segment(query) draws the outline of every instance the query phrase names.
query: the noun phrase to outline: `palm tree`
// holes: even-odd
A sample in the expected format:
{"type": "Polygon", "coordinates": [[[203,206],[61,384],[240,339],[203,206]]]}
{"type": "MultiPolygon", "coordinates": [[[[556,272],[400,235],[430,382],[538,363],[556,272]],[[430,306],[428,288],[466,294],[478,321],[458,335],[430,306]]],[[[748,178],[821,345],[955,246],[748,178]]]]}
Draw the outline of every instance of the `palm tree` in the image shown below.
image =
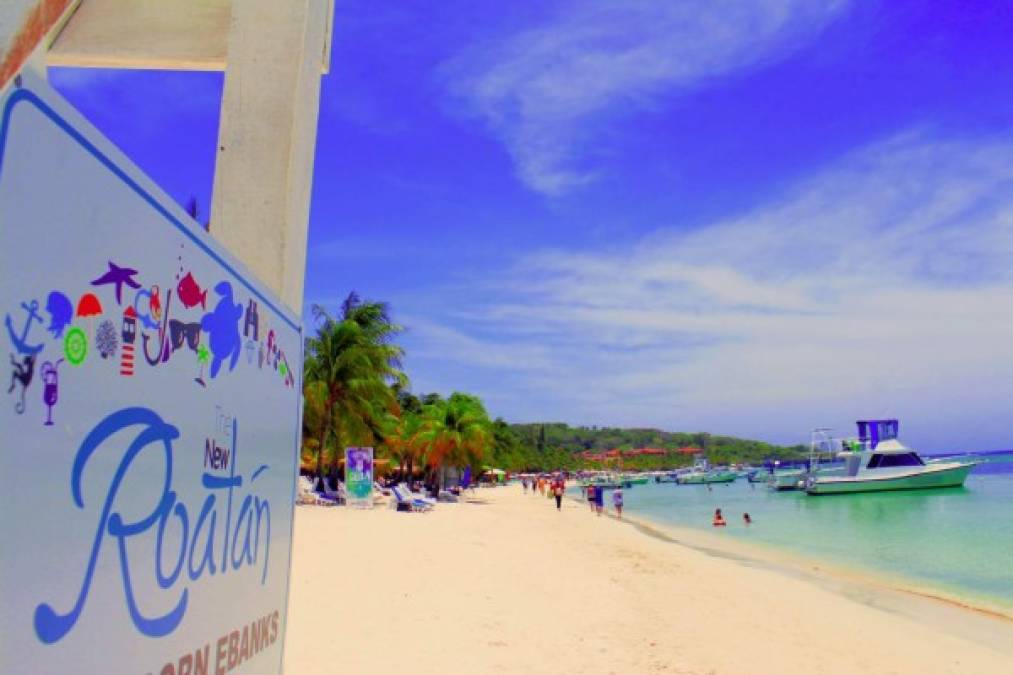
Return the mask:
{"type": "Polygon", "coordinates": [[[424,430],[421,435],[427,447],[426,461],[431,473],[431,480],[437,494],[442,485],[442,469],[447,463],[459,466],[478,464],[492,444],[493,438],[491,422],[481,400],[474,396],[455,392],[447,400],[438,400],[424,407],[424,430]]]}
{"type": "Polygon", "coordinates": [[[390,424],[385,438],[385,442],[391,457],[397,461],[402,475],[410,481],[415,463],[423,457],[429,444],[425,434],[426,430],[425,419],[421,414],[402,408],[400,416],[391,416],[390,424]]]}
{"type": "Polygon", "coordinates": [[[307,340],[304,366],[305,430],[316,434],[317,474],[323,478],[325,458],[329,444],[334,454],[342,445],[368,445],[383,437],[383,423],[388,414],[397,412],[397,404],[392,382],[405,387],[408,379],[401,369],[402,348],[394,344],[391,340],[404,329],[391,321],[386,303],[362,302],[353,291],[344,302],[340,319],[335,319],[317,304],[312,307],[313,316],[320,322],[316,336],[307,340]]]}

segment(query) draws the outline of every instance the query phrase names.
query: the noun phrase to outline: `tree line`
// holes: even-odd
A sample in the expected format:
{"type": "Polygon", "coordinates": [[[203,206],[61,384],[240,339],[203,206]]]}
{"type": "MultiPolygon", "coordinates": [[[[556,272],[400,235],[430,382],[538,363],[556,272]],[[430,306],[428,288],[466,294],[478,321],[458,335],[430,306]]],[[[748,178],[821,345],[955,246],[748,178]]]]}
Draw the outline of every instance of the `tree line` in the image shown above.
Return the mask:
{"type": "Polygon", "coordinates": [[[624,468],[669,468],[691,462],[692,457],[674,451],[687,445],[701,448],[713,463],[757,462],[769,457],[792,458],[805,454],[802,446],[782,447],[756,441],[698,433],[666,432],[654,429],[624,429],[601,427],[571,427],[563,423],[509,424],[501,418],[491,419],[480,397],[457,391],[445,397],[438,393],[414,394],[403,366],[404,350],[396,341],[405,328],[392,320],[387,303],[364,301],[352,291],[334,316],[318,304],[311,309],[316,332],[306,340],[303,374],[304,403],[302,445],[302,464],[321,477],[338,470],[345,447],[374,446],[377,458],[389,461],[401,476],[422,476],[432,487],[439,487],[446,468],[470,466],[478,474],[486,465],[511,471],[573,469],[596,466],[582,457],[584,451],[649,447],[673,450],[671,454],[624,459],[624,468]]]}
{"type": "Polygon", "coordinates": [[[417,396],[410,392],[408,377],[403,368],[404,349],[395,342],[405,328],[392,320],[387,303],[362,301],[354,291],[346,298],[336,317],[317,304],[311,310],[317,325],[315,334],[306,340],[303,373],[304,406],[302,454],[303,464],[315,464],[315,473],[322,477],[338,468],[345,447],[373,446],[377,458],[393,461],[402,476],[414,476],[419,469],[430,484],[437,484],[445,466],[480,466],[491,445],[492,423],[480,398],[457,391],[445,399],[437,394],[417,396]]]}

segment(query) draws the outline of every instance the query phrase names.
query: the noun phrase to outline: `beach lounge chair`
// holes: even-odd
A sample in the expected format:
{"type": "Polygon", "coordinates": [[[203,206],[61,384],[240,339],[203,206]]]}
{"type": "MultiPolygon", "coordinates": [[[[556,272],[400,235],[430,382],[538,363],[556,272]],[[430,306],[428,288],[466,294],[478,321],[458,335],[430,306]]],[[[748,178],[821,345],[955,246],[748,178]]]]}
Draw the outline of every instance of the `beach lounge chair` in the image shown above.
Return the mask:
{"type": "Polygon", "coordinates": [[[337,489],[332,489],[328,478],[323,478],[323,488],[322,493],[324,497],[335,500],[339,503],[343,504],[347,503],[347,495],[343,484],[339,481],[337,484],[337,489]]]}
{"type": "Polygon", "coordinates": [[[307,478],[306,482],[309,486],[310,492],[323,504],[327,506],[335,506],[339,504],[343,504],[343,500],[339,500],[335,494],[327,494],[327,480],[325,477],[322,482],[319,478],[313,478],[312,480],[307,478]]]}
{"type": "Polygon", "coordinates": [[[431,500],[419,497],[410,492],[402,486],[394,486],[391,491],[395,501],[397,510],[407,510],[415,512],[426,512],[432,510],[435,503],[431,500]]]}
{"type": "Polygon", "coordinates": [[[437,500],[425,496],[425,494],[421,492],[417,492],[408,490],[407,485],[401,484],[399,487],[407,492],[412,498],[423,502],[431,506],[435,505],[437,502],[437,500]]]}
{"type": "Polygon", "coordinates": [[[327,498],[317,493],[313,489],[313,483],[307,478],[300,476],[297,483],[297,493],[296,504],[327,506],[335,506],[338,502],[335,500],[327,498]]]}

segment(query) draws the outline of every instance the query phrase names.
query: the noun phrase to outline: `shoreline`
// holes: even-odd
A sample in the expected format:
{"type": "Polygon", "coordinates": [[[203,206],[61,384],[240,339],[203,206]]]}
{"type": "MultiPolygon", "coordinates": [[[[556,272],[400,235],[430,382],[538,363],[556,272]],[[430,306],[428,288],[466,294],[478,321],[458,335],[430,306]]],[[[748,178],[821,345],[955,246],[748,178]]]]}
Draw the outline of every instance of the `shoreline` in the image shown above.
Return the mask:
{"type": "MultiPolygon", "coordinates": [[[[935,600],[1007,621],[1013,622],[1013,602],[1007,603],[1000,601],[992,603],[972,593],[965,595],[956,589],[947,589],[915,578],[876,570],[872,568],[849,564],[764,542],[749,541],[713,533],[707,530],[666,523],[646,515],[625,511],[621,522],[629,523],[648,536],[705,553],[743,562],[769,565],[769,569],[812,576],[815,582],[821,575],[812,575],[813,571],[864,585],[906,593],[935,600]]],[[[612,512],[606,511],[603,515],[619,521],[612,512]]]]}
{"type": "MultiPolygon", "coordinates": [[[[1013,605],[993,604],[927,585],[918,585],[917,580],[816,557],[763,542],[752,542],[682,526],[665,523],[637,513],[632,516],[625,510],[621,520],[613,512],[606,510],[603,515],[620,524],[626,524],[646,536],[709,556],[791,577],[827,589],[873,608],[890,610],[921,622],[928,616],[937,618],[938,612],[924,612],[925,608],[945,609],[967,613],[989,622],[999,622],[1013,629],[1013,605]]],[[[1013,647],[1005,635],[994,640],[987,639],[989,632],[963,631],[971,638],[1013,655],[1013,647]]],[[[586,502],[568,494],[573,501],[586,507],[586,502]]]]}
{"type": "Polygon", "coordinates": [[[285,672],[309,675],[337,672],[385,673],[397,665],[419,675],[453,672],[539,674],[735,675],[838,675],[856,673],[987,674],[1013,671],[1013,622],[928,598],[841,581],[837,576],[796,573],[736,547],[735,552],[632,518],[619,528],[614,517],[599,518],[589,513],[585,502],[565,498],[560,512],[546,497],[525,495],[517,485],[476,491],[459,504],[440,504],[429,514],[402,513],[383,508],[364,511],[306,506],[297,508],[284,658],[285,672]]]}
{"type": "MultiPolygon", "coordinates": [[[[801,574],[809,574],[816,566],[835,577],[858,583],[929,598],[973,611],[994,616],[999,619],[1013,621],[1013,597],[997,596],[986,591],[951,583],[929,576],[921,577],[895,569],[884,569],[860,560],[846,560],[834,556],[832,552],[821,552],[781,541],[775,542],[745,535],[733,524],[726,528],[712,528],[684,522],[671,522],[661,515],[632,510],[627,502],[624,519],[635,520],[646,529],[645,534],[654,535],[661,533],[663,539],[717,555],[747,557],[755,561],[789,568],[801,574]]],[[[566,496],[579,503],[587,505],[577,488],[569,488],[566,496]]],[[[607,503],[605,514],[614,517],[614,509],[607,503]]]]}

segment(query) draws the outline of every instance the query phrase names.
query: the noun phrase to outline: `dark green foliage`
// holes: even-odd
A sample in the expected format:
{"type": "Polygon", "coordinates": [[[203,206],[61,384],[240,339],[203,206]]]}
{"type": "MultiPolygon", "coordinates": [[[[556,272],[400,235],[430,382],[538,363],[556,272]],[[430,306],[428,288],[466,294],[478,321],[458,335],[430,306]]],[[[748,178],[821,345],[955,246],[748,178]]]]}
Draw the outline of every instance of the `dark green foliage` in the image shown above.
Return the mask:
{"type": "MultiPolygon", "coordinates": [[[[620,449],[653,448],[667,450],[666,454],[622,457],[622,469],[659,469],[683,466],[693,461],[692,453],[675,452],[687,446],[702,449],[713,464],[743,463],[758,464],[767,458],[802,459],[807,452],[803,446],[781,447],[753,440],[699,433],[667,432],[654,429],[627,429],[603,427],[572,427],[562,423],[509,424],[500,418],[491,423],[480,398],[456,392],[445,399],[438,393],[414,394],[409,391],[407,377],[400,367],[404,351],[393,341],[404,329],[390,319],[386,303],[364,302],[353,291],[346,299],[337,318],[315,305],[312,312],[319,323],[315,335],[307,339],[304,369],[304,449],[322,476],[326,465],[337,465],[343,447],[355,445],[377,445],[378,456],[392,459],[408,474],[425,463],[433,473],[445,466],[472,465],[477,472],[486,465],[511,471],[601,468],[602,463],[585,459],[581,453],[620,449]]],[[[608,465],[615,469],[619,462],[611,459],[608,465]]]]}
{"type": "Polygon", "coordinates": [[[623,469],[659,469],[685,466],[693,461],[693,455],[674,452],[679,448],[693,447],[702,449],[713,464],[745,463],[759,464],[767,458],[802,459],[807,453],[805,446],[779,446],[760,441],[702,433],[668,432],[655,429],[627,429],[603,427],[574,427],[561,423],[509,424],[498,418],[494,423],[495,443],[492,458],[496,466],[512,471],[599,468],[602,463],[583,460],[580,454],[586,451],[597,452],[613,449],[656,448],[672,451],[663,456],[623,457],[623,469]]]}

